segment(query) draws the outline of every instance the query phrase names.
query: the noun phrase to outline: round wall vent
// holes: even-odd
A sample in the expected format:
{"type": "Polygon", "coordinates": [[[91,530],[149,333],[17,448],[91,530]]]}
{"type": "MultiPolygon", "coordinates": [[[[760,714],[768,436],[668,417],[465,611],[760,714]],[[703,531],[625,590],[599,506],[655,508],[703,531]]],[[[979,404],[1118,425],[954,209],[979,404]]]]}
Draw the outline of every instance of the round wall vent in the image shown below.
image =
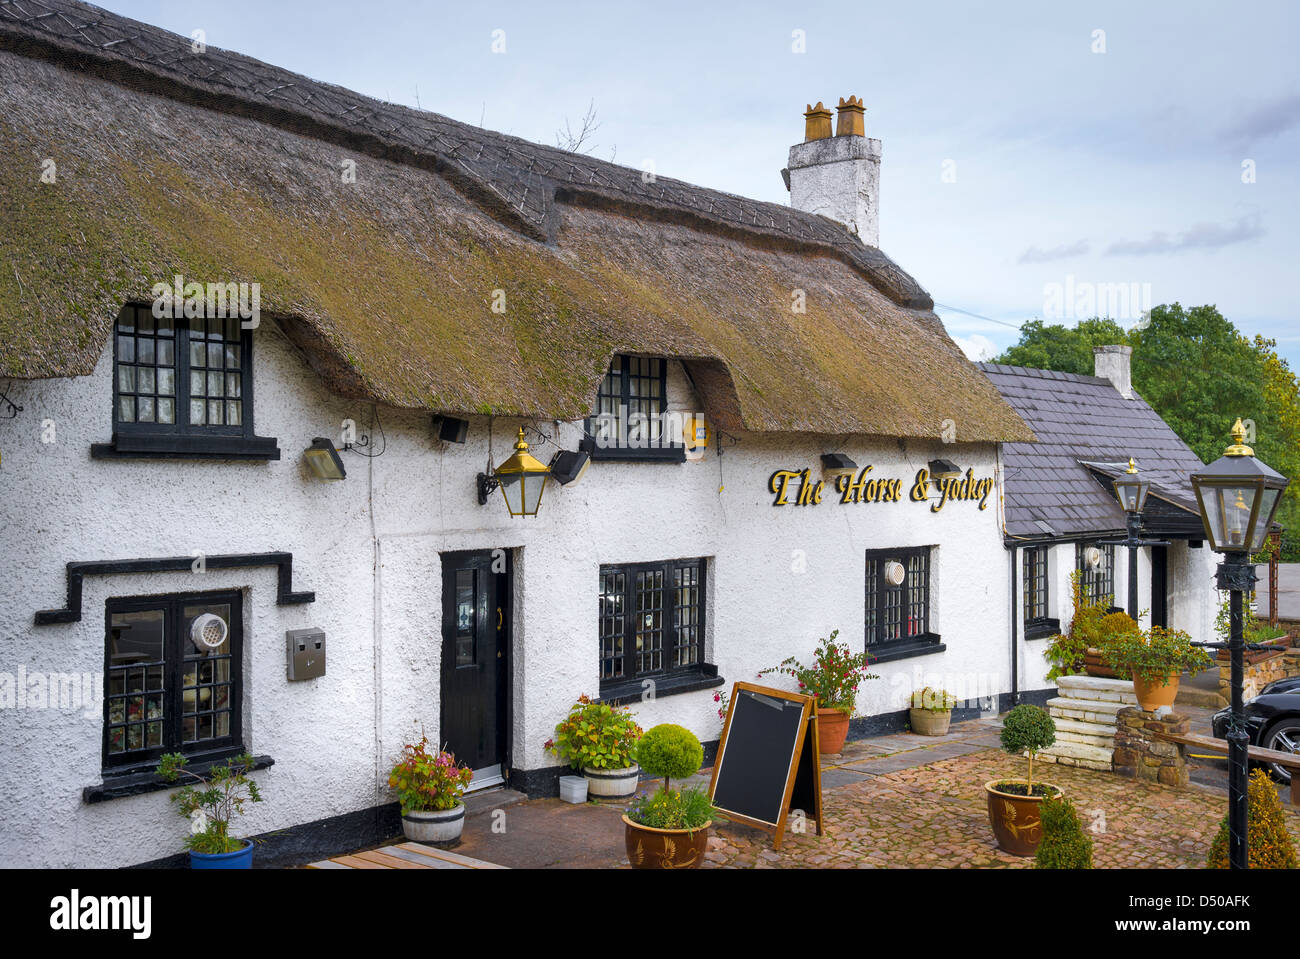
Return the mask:
{"type": "Polygon", "coordinates": [[[1085,549],[1084,554],[1085,563],[1089,569],[1096,569],[1100,566],[1102,559],[1102,552],[1097,546],[1090,546],[1085,549]]]}
{"type": "Polygon", "coordinates": [[[906,570],[902,563],[895,560],[889,560],[885,563],[884,572],[884,576],[886,583],[892,586],[898,586],[902,584],[905,578],[906,570]]]}
{"type": "Polygon", "coordinates": [[[206,651],[213,651],[219,649],[226,641],[228,634],[228,627],[225,621],[215,614],[204,613],[194,619],[191,628],[191,640],[198,649],[206,651]]]}

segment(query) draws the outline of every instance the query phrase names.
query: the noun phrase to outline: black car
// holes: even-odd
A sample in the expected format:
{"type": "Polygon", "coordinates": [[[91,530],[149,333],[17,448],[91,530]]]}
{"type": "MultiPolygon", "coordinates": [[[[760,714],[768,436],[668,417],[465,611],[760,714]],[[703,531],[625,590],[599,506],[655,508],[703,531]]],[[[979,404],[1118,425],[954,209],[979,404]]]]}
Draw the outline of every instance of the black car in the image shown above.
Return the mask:
{"type": "MultiPolygon", "coordinates": [[[[1244,704],[1244,713],[1251,744],[1284,752],[1300,753],[1300,676],[1275,681],[1264,688],[1259,695],[1244,704]]],[[[1231,708],[1225,708],[1212,716],[1212,726],[1215,737],[1225,739],[1231,715],[1231,708]]],[[[1290,783],[1290,771],[1276,764],[1266,765],[1282,783],[1290,783]]]]}

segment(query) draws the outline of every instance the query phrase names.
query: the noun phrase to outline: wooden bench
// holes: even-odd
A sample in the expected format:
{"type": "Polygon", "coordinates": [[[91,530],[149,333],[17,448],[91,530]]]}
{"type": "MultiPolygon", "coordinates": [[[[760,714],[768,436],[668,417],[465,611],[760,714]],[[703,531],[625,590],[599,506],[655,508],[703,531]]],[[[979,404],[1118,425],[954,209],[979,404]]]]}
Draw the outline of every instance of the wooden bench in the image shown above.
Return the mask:
{"type": "MultiPolygon", "coordinates": [[[[1260,762],[1276,763],[1285,767],[1291,772],[1290,800],[1292,805],[1300,807],[1300,754],[1279,751],[1251,745],[1248,749],[1249,760],[1260,762]]],[[[1225,755],[1228,753],[1228,743],[1224,740],[1197,734],[1175,734],[1156,732],[1151,734],[1161,740],[1181,745],[1194,747],[1225,755]]]]}
{"type": "Polygon", "coordinates": [[[414,842],[406,842],[338,857],[309,864],[307,868],[324,869],[501,869],[505,867],[414,842]]]}

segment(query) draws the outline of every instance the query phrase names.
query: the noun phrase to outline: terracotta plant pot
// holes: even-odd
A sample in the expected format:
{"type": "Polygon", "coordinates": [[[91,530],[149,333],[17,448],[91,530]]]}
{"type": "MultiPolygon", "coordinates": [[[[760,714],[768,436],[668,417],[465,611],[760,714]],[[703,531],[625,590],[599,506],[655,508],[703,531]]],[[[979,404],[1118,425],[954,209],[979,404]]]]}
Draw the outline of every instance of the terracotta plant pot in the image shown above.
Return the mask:
{"type": "Polygon", "coordinates": [[[1102,665],[1100,649],[1088,648],[1085,652],[1084,662],[1085,666],[1085,673],[1090,676],[1105,678],[1123,678],[1111,668],[1102,665]]]}
{"type": "MultiPolygon", "coordinates": [[[[1243,654],[1243,664],[1252,665],[1275,657],[1290,647],[1292,642],[1290,635],[1264,641],[1268,645],[1278,647],[1274,650],[1246,650],[1243,654]]],[[[1230,664],[1230,652],[1226,650],[1217,650],[1215,658],[1218,665],[1226,665],[1230,664]]]]}
{"type": "Polygon", "coordinates": [[[1162,683],[1159,679],[1151,683],[1146,682],[1139,676],[1134,676],[1133,680],[1134,688],[1139,705],[1148,712],[1153,712],[1163,706],[1173,706],[1179,687],[1180,675],[1176,673],[1168,677],[1167,683],[1162,683]]]}
{"type": "Polygon", "coordinates": [[[625,843],[629,862],[634,869],[665,869],[698,868],[707,849],[708,831],[711,825],[711,820],[694,830],[660,829],[639,825],[623,814],[622,819],[625,824],[625,843]]]}
{"type": "Polygon", "coordinates": [[[820,755],[833,755],[842,753],[847,736],[849,725],[849,715],[839,710],[818,707],[817,712],[817,726],[820,755]]]}
{"type": "MultiPolygon", "coordinates": [[[[1046,796],[1022,796],[1000,791],[996,787],[1005,782],[1024,782],[1020,780],[998,779],[986,783],[987,804],[989,820],[999,848],[1015,856],[1033,856],[1042,838],[1041,817],[1039,807],[1046,796]]],[[[1058,797],[1063,794],[1061,788],[1049,783],[1034,783],[1052,789],[1058,797]]]]}
{"type": "Polygon", "coordinates": [[[911,732],[925,736],[943,736],[948,733],[951,719],[951,710],[931,710],[911,708],[909,713],[911,732]]]}

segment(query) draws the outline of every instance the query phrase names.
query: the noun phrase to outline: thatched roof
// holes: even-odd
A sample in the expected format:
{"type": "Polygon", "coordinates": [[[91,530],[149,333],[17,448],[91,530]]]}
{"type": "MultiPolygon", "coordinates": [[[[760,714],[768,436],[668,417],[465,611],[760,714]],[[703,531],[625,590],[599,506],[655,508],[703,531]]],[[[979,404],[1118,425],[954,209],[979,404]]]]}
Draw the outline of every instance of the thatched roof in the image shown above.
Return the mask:
{"type": "Polygon", "coordinates": [[[947,337],[925,292],[889,259],[825,218],[660,178],[647,184],[640,172],[381,102],[215,48],[196,55],[185,38],[70,0],[0,0],[0,250],[13,269],[0,272],[0,375],[31,378],[88,374],[101,353],[118,308],[176,274],[202,282],[259,282],[263,313],[273,315],[335,390],[399,407],[572,419],[588,413],[600,378],[614,351],[684,358],[712,417],[729,428],[936,437],[950,418],[963,441],[1031,439],[1032,433],[947,337]],[[40,183],[41,163],[57,163],[57,184],[40,183]],[[357,183],[342,182],[344,158],[357,160],[357,183]],[[807,313],[790,310],[794,289],[806,290],[807,313]],[[506,314],[489,309],[496,289],[506,291],[506,314]]]}

